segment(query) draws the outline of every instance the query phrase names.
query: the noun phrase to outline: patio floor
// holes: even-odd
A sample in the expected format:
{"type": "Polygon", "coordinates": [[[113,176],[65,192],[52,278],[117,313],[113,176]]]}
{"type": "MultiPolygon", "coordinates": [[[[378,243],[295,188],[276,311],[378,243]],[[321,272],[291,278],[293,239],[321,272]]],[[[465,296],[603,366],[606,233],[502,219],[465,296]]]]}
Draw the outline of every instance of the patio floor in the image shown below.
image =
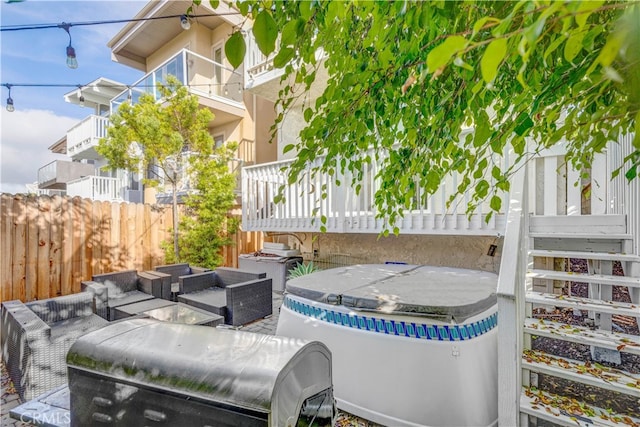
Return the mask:
{"type": "MultiPolygon", "coordinates": [[[[0,414],[0,427],[16,427],[29,425],[13,419],[9,415],[9,411],[20,404],[18,396],[13,388],[3,363],[2,364],[0,414]]],[[[276,330],[280,308],[283,300],[283,295],[275,292],[273,294],[273,314],[267,318],[236,328],[245,331],[273,335],[276,330]]],[[[376,424],[349,414],[339,411],[335,426],[338,427],[355,426],[362,427],[376,427],[376,424]]]]}

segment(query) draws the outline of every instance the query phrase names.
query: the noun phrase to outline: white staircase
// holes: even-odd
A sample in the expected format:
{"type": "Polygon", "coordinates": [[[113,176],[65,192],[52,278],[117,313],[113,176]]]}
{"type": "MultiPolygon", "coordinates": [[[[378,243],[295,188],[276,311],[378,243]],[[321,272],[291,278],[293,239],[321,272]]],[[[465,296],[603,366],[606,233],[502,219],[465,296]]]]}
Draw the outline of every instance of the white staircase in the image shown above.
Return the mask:
{"type": "Polygon", "coordinates": [[[633,236],[627,233],[626,217],[622,215],[530,216],[528,223],[528,265],[524,315],[521,370],[520,420],[522,425],[537,425],[543,419],[543,425],[590,426],[640,426],[640,336],[637,325],[640,320],[640,257],[627,252],[633,247],[633,236]],[[575,272],[576,263],[582,271],[575,272]]]}

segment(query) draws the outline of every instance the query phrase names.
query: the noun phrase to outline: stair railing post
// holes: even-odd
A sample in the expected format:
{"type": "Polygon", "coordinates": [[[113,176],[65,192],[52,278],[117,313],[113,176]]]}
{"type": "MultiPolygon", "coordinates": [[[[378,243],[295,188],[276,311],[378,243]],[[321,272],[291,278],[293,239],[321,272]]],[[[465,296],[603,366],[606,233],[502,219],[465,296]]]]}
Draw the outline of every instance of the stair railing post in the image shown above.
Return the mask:
{"type": "Polygon", "coordinates": [[[499,320],[498,337],[498,425],[513,426],[527,424],[527,418],[520,415],[520,397],[522,390],[522,360],[524,313],[525,309],[524,303],[528,252],[526,235],[528,221],[527,168],[525,164],[514,176],[510,193],[508,212],[497,291],[499,320]]]}

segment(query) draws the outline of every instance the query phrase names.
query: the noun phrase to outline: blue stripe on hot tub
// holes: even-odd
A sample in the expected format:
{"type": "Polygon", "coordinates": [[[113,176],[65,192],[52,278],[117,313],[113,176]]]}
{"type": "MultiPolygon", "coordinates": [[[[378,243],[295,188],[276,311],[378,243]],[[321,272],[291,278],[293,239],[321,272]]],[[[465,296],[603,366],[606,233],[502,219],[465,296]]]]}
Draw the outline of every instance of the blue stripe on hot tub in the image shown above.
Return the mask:
{"type": "Polygon", "coordinates": [[[343,326],[372,332],[420,339],[444,341],[458,341],[469,340],[484,334],[497,327],[497,313],[479,321],[465,325],[439,325],[410,323],[344,313],[310,305],[285,297],[284,306],[300,314],[327,322],[343,326]]]}

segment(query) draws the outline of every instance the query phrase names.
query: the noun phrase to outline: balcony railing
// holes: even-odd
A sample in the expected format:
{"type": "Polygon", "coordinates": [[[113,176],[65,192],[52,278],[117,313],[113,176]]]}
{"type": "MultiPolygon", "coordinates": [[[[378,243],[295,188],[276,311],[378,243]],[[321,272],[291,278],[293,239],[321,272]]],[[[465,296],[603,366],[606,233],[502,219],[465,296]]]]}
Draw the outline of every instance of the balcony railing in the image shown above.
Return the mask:
{"type": "MultiPolygon", "coordinates": [[[[287,185],[287,168],[292,161],[283,161],[243,168],[243,229],[249,231],[255,230],[270,231],[319,231],[324,227],[327,232],[356,233],[379,233],[389,226],[383,220],[377,217],[374,196],[379,187],[379,181],[376,176],[381,165],[377,163],[363,166],[363,179],[357,182],[350,174],[338,177],[320,173],[311,179],[309,171],[320,163],[309,165],[308,170],[298,182],[287,185]],[[276,204],[274,200],[283,184],[285,202],[276,204]],[[361,186],[358,195],[354,189],[355,185],[361,186]],[[326,187],[326,198],[321,194],[326,187]]],[[[441,185],[437,192],[423,203],[421,193],[416,194],[411,210],[405,211],[404,217],[395,224],[403,234],[458,234],[495,235],[503,232],[505,217],[503,213],[494,214],[487,223],[488,205],[481,205],[473,215],[466,215],[468,196],[464,196],[449,209],[445,205],[457,186],[459,178],[455,173],[441,185]]],[[[503,206],[507,206],[507,194],[503,199],[503,206]]]]}
{"type": "Polygon", "coordinates": [[[121,179],[108,177],[94,176],[87,176],[82,178],[72,181],[67,184],[67,195],[73,197],[78,197],[101,201],[123,201],[122,193],[125,187],[121,179]]]}
{"type": "MultiPolygon", "coordinates": [[[[252,33],[250,31],[246,37],[247,51],[245,57],[247,73],[250,78],[255,78],[269,71],[273,70],[273,60],[277,53],[278,52],[273,52],[268,56],[264,55],[259,48],[252,33]]],[[[279,39],[275,44],[279,46],[279,39]]]]}
{"type": "Polygon", "coordinates": [[[242,74],[214,61],[185,49],[183,49],[176,55],[149,73],[111,100],[111,111],[116,111],[120,104],[128,100],[133,104],[137,103],[142,95],[146,93],[153,95],[155,100],[161,100],[157,85],[166,82],[167,76],[172,75],[176,77],[181,84],[188,87],[190,92],[200,96],[218,100],[243,109],[245,108],[242,100],[243,78],[242,74]]]}
{"type": "Polygon", "coordinates": [[[56,178],[58,161],[53,161],[42,167],[38,171],[38,185],[54,180],[56,178]]]}
{"type": "MultiPolygon", "coordinates": [[[[378,163],[364,167],[360,194],[354,194],[352,177],[319,175],[311,179],[308,172],[317,164],[311,164],[300,181],[288,186],[286,170],[291,161],[284,161],[243,168],[243,229],[249,231],[319,231],[323,224],[327,232],[352,233],[356,232],[377,233],[383,229],[384,222],[376,217],[374,198],[378,183],[375,177],[379,168],[378,163]],[[285,201],[277,204],[273,201],[283,184],[285,201]],[[321,190],[326,185],[326,198],[322,198],[321,190]],[[342,186],[336,186],[336,178],[342,182],[342,186]],[[327,219],[325,225],[320,221],[323,216],[327,219]]],[[[574,170],[564,161],[565,151],[561,145],[542,153],[528,164],[528,204],[530,214],[552,216],[591,215],[624,215],[629,226],[629,233],[636,235],[640,229],[640,180],[627,181],[623,173],[611,180],[611,173],[623,164],[623,159],[633,151],[633,135],[624,135],[618,141],[609,144],[606,153],[595,156],[591,170],[583,172],[574,170]]],[[[464,214],[469,198],[465,194],[447,210],[446,203],[460,179],[455,173],[446,179],[435,194],[429,197],[426,204],[421,206],[419,193],[414,202],[413,210],[407,211],[397,225],[403,234],[470,234],[483,235],[504,234],[505,212],[494,214],[489,222],[484,221],[489,210],[485,204],[470,216],[464,214]]],[[[627,252],[640,254],[640,243],[636,240],[627,252]]],[[[509,208],[509,195],[505,194],[502,199],[503,209],[509,208]]]]}
{"type": "Polygon", "coordinates": [[[109,125],[109,118],[94,115],[90,115],[67,132],[67,155],[73,157],[79,156],[84,151],[98,145],[99,140],[107,135],[107,128],[109,125]]]}
{"type": "Polygon", "coordinates": [[[59,189],[64,189],[66,184],[71,181],[94,173],[94,169],[93,165],[83,163],[60,160],[56,160],[42,167],[38,171],[38,184],[39,188],[59,189]]]}

